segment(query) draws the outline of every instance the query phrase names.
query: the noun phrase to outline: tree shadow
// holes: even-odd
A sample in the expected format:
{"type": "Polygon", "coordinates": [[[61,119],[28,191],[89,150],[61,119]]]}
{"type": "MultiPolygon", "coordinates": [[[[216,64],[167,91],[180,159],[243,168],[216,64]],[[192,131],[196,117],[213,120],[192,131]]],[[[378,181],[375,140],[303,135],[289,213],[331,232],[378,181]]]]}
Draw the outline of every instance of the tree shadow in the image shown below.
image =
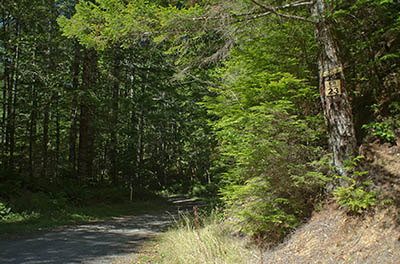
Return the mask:
{"type": "Polygon", "coordinates": [[[161,231],[169,225],[172,220],[172,215],[163,213],[165,214],[148,214],[137,216],[132,216],[120,217],[105,221],[92,224],[86,224],[41,234],[36,234],[26,238],[2,238],[0,241],[0,263],[6,264],[17,263],[107,263],[111,263],[114,258],[121,256],[125,257],[138,251],[144,240],[161,231]]]}

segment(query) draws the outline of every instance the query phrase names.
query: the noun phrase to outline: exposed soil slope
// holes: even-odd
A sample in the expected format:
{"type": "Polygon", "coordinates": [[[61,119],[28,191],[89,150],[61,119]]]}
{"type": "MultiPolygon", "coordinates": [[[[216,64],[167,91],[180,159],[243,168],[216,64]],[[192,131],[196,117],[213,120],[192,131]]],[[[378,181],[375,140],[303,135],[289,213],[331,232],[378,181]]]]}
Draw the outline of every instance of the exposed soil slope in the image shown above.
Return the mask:
{"type": "Polygon", "coordinates": [[[256,262],[261,263],[333,263],[367,263],[376,264],[400,263],[400,229],[398,225],[394,220],[393,211],[387,210],[383,210],[377,213],[373,216],[365,216],[360,218],[347,216],[344,212],[338,209],[332,204],[327,206],[320,212],[315,213],[308,223],[300,228],[284,243],[277,248],[265,252],[262,262],[260,262],[260,256],[256,262]]]}
{"type": "Polygon", "coordinates": [[[264,253],[262,257],[258,256],[255,263],[330,263],[358,263],[363,264],[367,263],[376,264],[400,263],[400,217],[399,213],[400,197],[400,142],[394,145],[388,144],[380,145],[378,141],[361,146],[360,153],[365,156],[362,168],[369,171],[369,177],[373,182],[377,192],[386,199],[390,198],[394,201],[389,209],[378,209],[374,212],[361,217],[349,216],[337,207],[333,202],[324,206],[320,212],[315,212],[309,222],[299,228],[290,236],[286,242],[264,253]]]}

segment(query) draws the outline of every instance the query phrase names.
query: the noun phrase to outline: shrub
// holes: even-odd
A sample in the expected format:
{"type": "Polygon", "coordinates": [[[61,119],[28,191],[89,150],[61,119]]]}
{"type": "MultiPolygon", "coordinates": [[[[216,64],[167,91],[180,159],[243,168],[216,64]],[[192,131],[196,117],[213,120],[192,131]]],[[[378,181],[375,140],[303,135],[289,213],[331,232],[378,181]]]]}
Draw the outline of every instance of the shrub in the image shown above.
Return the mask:
{"type": "Polygon", "coordinates": [[[346,170],[352,173],[351,177],[347,177],[337,176],[341,179],[343,184],[348,186],[338,186],[334,191],[335,199],[338,203],[340,207],[345,209],[348,213],[353,214],[362,214],[366,210],[371,207],[376,205],[377,201],[377,196],[375,192],[366,190],[367,187],[371,185],[372,181],[361,181],[364,175],[369,173],[366,171],[358,171],[356,168],[358,161],[364,156],[360,156],[356,158],[346,166],[346,170]]]}
{"type": "Polygon", "coordinates": [[[282,103],[278,105],[273,104],[251,109],[249,116],[230,125],[228,133],[224,134],[226,152],[224,154],[234,161],[233,165],[223,176],[223,181],[225,185],[221,191],[223,199],[226,203],[228,212],[230,216],[241,230],[255,238],[264,237],[272,242],[280,241],[289,230],[300,224],[312,211],[315,199],[320,195],[327,178],[318,171],[319,166],[311,162],[324,152],[320,149],[314,148],[312,144],[304,144],[313,138],[313,132],[308,126],[305,120],[301,120],[289,114],[290,104],[282,103]],[[236,127],[240,124],[244,127],[236,127]]]}
{"type": "Polygon", "coordinates": [[[370,207],[375,206],[377,201],[375,192],[367,191],[365,190],[365,186],[369,186],[370,182],[363,182],[360,186],[356,186],[355,180],[349,187],[337,187],[334,193],[336,201],[338,202],[341,208],[345,208],[348,213],[357,214],[361,214],[370,207]]]}
{"type": "Polygon", "coordinates": [[[0,219],[2,219],[6,217],[10,214],[11,210],[12,209],[8,207],[2,202],[0,202],[0,219]]]}
{"type": "MultiPolygon", "coordinates": [[[[380,115],[375,118],[380,121],[371,122],[371,123],[363,125],[362,128],[372,132],[372,135],[376,137],[385,142],[394,143],[396,137],[400,136],[400,102],[392,102],[388,107],[389,115],[384,118],[380,115]]],[[[373,105],[373,108],[376,113],[378,113],[383,110],[378,110],[379,107],[377,105],[373,105]]]]}
{"type": "Polygon", "coordinates": [[[373,135],[384,141],[389,142],[393,142],[395,139],[394,129],[392,124],[388,121],[385,121],[381,122],[373,122],[367,125],[363,125],[362,128],[371,130],[373,135]]]}

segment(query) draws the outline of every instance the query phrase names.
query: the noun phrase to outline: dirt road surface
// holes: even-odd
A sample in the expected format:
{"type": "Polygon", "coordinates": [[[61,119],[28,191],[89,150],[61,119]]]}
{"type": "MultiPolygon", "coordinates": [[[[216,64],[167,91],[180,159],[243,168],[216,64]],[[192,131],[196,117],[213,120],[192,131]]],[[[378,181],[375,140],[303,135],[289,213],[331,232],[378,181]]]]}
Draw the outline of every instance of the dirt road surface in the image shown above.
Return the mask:
{"type": "Polygon", "coordinates": [[[162,212],[152,212],[145,214],[134,216],[126,216],[113,218],[105,221],[62,228],[49,232],[13,238],[4,238],[0,239],[0,264],[6,264],[79,263],[91,264],[92,263],[131,263],[135,255],[144,241],[154,235],[160,232],[171,224],[178,215],[178,210],[186,210],[192,207],[196,202],[192,200],[175,198],[171,200],[176,205],[173,210],[162,212]]]}

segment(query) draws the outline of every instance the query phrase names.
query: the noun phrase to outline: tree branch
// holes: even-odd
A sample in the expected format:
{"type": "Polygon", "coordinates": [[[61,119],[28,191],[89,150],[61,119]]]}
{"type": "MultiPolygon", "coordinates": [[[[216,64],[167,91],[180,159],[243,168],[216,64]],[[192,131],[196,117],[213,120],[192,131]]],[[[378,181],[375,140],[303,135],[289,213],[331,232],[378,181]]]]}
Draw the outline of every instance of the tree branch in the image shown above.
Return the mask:
{"type": "Polygon", "coordinates": [[[198,17],[192,18],[193,21],[212,20],[218,20],[230,18],[249,17],[246,19],[256,19],[262,17],[267,16],[273,13],[274,14],[281,17],[299,20],[305,22],[315,24],[315,22],[299,16],[278,13],[277,10],[281,10],[286,9],[293,7],[312,5],[314,3],[311,1],[307,1],[305,2],[301,1],[295,2],[274,8],[263,5],[253,0],[251,0],[253,3],[267,11],[267,12],[260,11],[256,11],[236,14],[232,14],[220,16],[206,17],[198,17]]]}
{"type": "Polygon", "coordinates": [[[251,2],[267,11],[267,12],[263,14],[270,14],[272,13],[280,17],[299,20],[305,22],[315,24],[315,22],[307,19],[303,17],[292,15],[279,13],[277,10],[287,8],[304,5],[311,5],[314,3],[310,2],[296,2],[282,6],[277,8],[266,6],[254,0],[251,0],[251,2]]]}

